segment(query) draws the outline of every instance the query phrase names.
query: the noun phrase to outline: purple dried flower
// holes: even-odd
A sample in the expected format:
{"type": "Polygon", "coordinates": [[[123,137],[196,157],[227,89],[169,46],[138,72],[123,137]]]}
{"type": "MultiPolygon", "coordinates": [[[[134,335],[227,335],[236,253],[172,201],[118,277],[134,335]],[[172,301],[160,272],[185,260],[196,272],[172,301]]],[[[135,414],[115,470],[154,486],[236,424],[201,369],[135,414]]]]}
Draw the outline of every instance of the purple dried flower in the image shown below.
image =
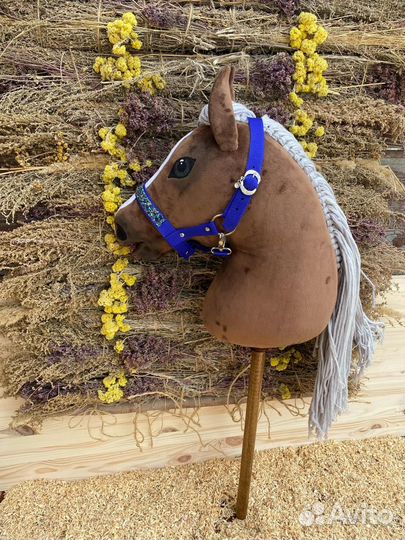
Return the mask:
{"type": "Polygon", "coordinates": [[[268,99],[287,98],[293,87],[293,81],[292,76],[295,70],[295,65],[291,56],[283,52],[277,54],[269,59],[266,58],[257,60],[253,67],[253,73],[251,77],[251,84],[254,92],[258,94],[263,95],[268,99]]]}
{"type": "Polygon", "coordinates": [[[370,246],[374,246],[384,241],[386,236],[384,227],[380,223],[368,220],[364,220],[359,222],[353,223],[350,224],[351,231],[355,240],[358,244],[370,246]]]}
{"type": "Polygon", "coordinates": [[[56,215],[56,210],[48,205],[48,203],[38,203],[38,204],[24,212],[24,217],[28,222],[37,221],[43,220],[56,215]]]}
{"type": "Polygon", "coordinates": [[[154,137],[150,138],[145,136],[145,138],[140,138],[136,145],[129,147],[127,153],[129,161],[139,160],[141,163],[148,159],[152,159],[153,163],[152,167],[146,168],[136,173],[132,173],[132,176],[137,182],[142,183],[149,179],[157,170],[177,141],[177,139],[171,138],[158,138],[154,137]]]}
{"type": "Polygon", "coordinates": [[[47,363],[50,365],[59,363],[63,361],[68,362],[81,362],[87,358],[93,358],[101,353],[100,351],[94,347],[88,346],[74,346],[67,344],[59,345],[54,347],[51,354],[47,358],[47,363]]]}
{"type": "Polygon", "coordinates": [[[166,7],[150,4],[142,9],[142,14],[145,18],[150,26],[156,28],[163,29],[167,29],[175,27],[184,27],[187,21],[187,19],[182,13],[177,10],[166,7]]]}
{"type": "Polygon", "coordinates": [[[96,390],[103,389],[101,390],[105,391],[105,386],[103,385],[102,378],[101,380],[96,378],[97,379],[92,379],[81,383],[82,392],[83,394],[83,389],[86,389],[89,393],[93,393],[96,390]]]}
{"type": "Polygon", "coordinates": [[[384,64],[378,64],[371,71],[368,76],[367,83],[377,83],[377,86],[367,86],[365,87],[374,97],[382,99],[391,103],[399,104],[403,104],[405,99],[405,78],[402,73],[398,72],[395,67],[384,64]]]}
{"type": "Polygon", "coordinates": [[[64,218],[87,217],[93,216],[101,211],[99,206],[85,207],[66,205],[59,205],[53,206],[49,203],[41,202],[23,213],[23,216],[26,221],[31,222],[43,220],[62,215],[64,218]]]}
{"type": "Polygon", "coordinates": [[[143,275],[137,286],[133,291],[132,300],[138,313],[142,313],[166,310],[169,305],[177,301],[181,291],[190,273],[187,269],[183,270],[178,268],[156,267],[145,267],[143,275]]]}
{"type": "Polygon", "coordinates": [[[267,109],[263,108],[254,108],[253,111],[256,115],[256,116],[260,117],[266,114],[272,119],[278,122],[286,127],[290,124],[292,114],[290,110],[285,106],[280,105],[276,105],[271,107],[267,109]]]}
{"type": "Polygon", "coordinates": [[[126,347],[122,354],[123,361],[128,369],[138,369],[143,368],[157,362],[161,368],[167,364],[172,364],[178,360],[180,353],[179,345],[171,342],[171,340],[163,337],[151,335],[140,335],[135,337],[131,337],[126,340],[126,347]]]}
{"type": "Polygon", "coordinates": [[[34,403],[39,403],[48,401],[60,395],[66,395],[79,390],[77,386],[66,383],[62,383],[61,381],[47,382],[40,381],[34,380],[36,381],[30,381],[26,383],[20,388],[19,393],[20,396],[34,403]]]}
{"type": "Polygon", "coordinates": [[[292,17],[298,9],[301,0],[259,0],[260,3],[266,5],[273,6],[280,10],[282,13],[288,17],[292,17]]]}
{"type": "Polygon", "coordinates": [[[162,390],[164,388],[161,380],[155,377],[142,375],[129,379],[127,384],[125,388],[125,396],[134,396],[142,394],[146,392],[152,392],[162,390]]]}
{"type": "Polygon", "coordinates": [[[175,115],[169,99],[158,96],[152,96],[146,92],[141,95],[137,92],[132,92],[127,99],[122,117],[122,122],[127,126],[128,138],[134,141],[138,139],[141,134],[147,131],[149,135],[163,134],[171,132],[174,122],[175,115]]]}

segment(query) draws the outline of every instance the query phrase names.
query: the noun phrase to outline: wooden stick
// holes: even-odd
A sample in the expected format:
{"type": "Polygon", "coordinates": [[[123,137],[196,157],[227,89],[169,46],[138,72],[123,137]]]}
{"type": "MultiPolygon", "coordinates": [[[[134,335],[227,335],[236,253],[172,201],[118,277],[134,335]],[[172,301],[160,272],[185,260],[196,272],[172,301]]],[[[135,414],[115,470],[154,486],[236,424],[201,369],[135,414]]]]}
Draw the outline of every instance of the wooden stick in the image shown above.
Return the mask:
{"type": "Polygon", "coordinates": [[[264,349],[252,349],[251,365],[250,372],[246,413],[243,442],[239,483],[237,501],[235,510],[237,519],[245,519],[247,514],[252,468],[254,455],[258,416],[266,352],[264,349]]]}

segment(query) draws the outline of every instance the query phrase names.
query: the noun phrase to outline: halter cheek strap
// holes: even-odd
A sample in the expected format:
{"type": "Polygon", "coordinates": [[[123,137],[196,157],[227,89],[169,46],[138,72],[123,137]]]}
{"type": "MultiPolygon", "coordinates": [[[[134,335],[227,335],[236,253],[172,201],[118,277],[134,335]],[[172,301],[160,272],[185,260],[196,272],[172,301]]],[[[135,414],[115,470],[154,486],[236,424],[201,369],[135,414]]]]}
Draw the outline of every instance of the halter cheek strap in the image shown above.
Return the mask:
{"type": "Polygon", "coordinates": [[[145,215],[166,241],[181,257],[187,260],[198,250],[211,253],[217,256],[229,256],[232,252],[229,247],[225,247],[226,236],[230,234],[236,230],[260,184],[264,157],[265,140],[263,123],[261,118],[249,118],[250,140],[249,154],[246,173],[235,183],[235,193],[223,213],[214,216],[210,222],[187,228],[175,228],[152,199],[144,183],[137,188],[135,198],[145,215]],[[192,239],[204,236],[218,236],[219,240],[217,247],[209,248],[192,239]],[[215,220],[219,217],[223,218],[222,231],[218,229],[215,220]]]}

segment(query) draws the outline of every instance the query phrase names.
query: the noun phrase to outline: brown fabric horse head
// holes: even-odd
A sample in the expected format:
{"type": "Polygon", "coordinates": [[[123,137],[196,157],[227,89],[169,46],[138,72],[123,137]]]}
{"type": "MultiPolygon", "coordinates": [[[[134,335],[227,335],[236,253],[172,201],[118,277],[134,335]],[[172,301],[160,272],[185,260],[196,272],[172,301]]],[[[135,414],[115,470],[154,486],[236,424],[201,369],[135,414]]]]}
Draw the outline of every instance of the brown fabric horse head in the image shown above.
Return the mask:
{"type": "MultiPolygon", "coordinates": [[[[308,176],[281,144],[266,134],[265,145],[265,158],[260,186],[238,228],[228,239],[233,253],[222,265],[211,285],[206,296],[203,309],[203,320],[208,331],[217,338],[230,343],[257,348],[281,347],[306,341],[320,334],[328,324],[336,303],[338,278],[336,257],[320,200],[308,176]]],[[[207,222],[225,209],[234,192],[234,184],[246,170],[249,145],[249,127],[235,120],[233,104],[233,70],[228,67],[221,70],[215,81],[209,103],[209,125],[198,127],[179,141],[155,175],[147,184],[151,197],[175,227],[188,227],[207,222]]],[[[155,258],[169,251],[170,247],[146,218],[134,199],[124,206],[116,214],[117,234],[123,244],[136,246],[136,256],[140,258],[155,258]]],[[[196,238],[202,245],[213,246],[218,243],[217,237],[196,238]]]]}

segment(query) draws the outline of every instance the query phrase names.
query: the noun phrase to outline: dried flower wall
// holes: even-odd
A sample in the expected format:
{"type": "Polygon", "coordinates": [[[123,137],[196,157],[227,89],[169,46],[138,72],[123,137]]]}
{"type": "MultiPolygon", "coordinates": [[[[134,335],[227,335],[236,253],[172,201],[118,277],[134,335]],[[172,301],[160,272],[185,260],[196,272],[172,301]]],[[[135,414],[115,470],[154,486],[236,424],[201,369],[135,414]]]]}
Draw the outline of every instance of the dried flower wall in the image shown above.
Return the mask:
{"type": "MultiPolygon", "coordinates": [[[[9,395],[21,395],[25,400],[12,425],[38,426],[46,415],[89,408],[114,408],[110,401],[130,402],[133,407],[154,408],[162,397],[176,404],[218,400],[236,402],[246,394],[248,351],[217,342],[204,331],[199,315],[202,300],[219,263],[199,255],[187,266],[172,255],[154,265],[129,262],[124,271],[138,280],[127,292],[125,346],[119,354],[100,333],[100,294],[109,284],[111,269],[116,259],[104,242],[110,231],[101,197],[109,174],[114,179],[110,155],[101,149],[100,129],[112,132],[121,123],[114,145],[104,144],[105,150],[123,146],[128,164],[135,164],[128,177],[136,184],[150,176],[179,137],[194,127],[218,69],[227,63],[237,66],[236,98],[260,114],[266,113],[290,128],[294,125],[297,103],[312,121],[325,129],[317,142],[316,163],[333,186],[359,244],[364,268],[381,294],[390,288],[390,275],[402,269],[402,252],[387,241],[387,231],[401,226],[403,216],[391,210],[391,200],[403,201],[403,187],[392,171],[380,162],[387,148],[399,148],[403,141],[404,123],[404,46],[399,18],[404,6],[398,1],[345,3],[337,0],[214,2],[152,2],[108,0],[101,2],[60,1],[41,0],[40,4],[5,0],[0,7],[0,133],[1,291],[2,384],[9,395]],[[324,74],[330,91],[326,97],[305,94],[303,104],[289,96],[296,91],[294,49],[290,47],[290,31],[302,10],[315,14],[329,36],[317,49],[329,66],[324,74]],[[138,18],[132,54],[140,58],[142,74],[122,61],[127,53],[117,41],[113,55],[106,25],[130,10],[138,18]],[[114,78],[118,60],[124,72],[132,70],[137,83],[128,88],[128,79],[114,78]],[[150,94],[162,79],[166,86],[150,94]],[[97,57],[114,59],[114,63],[96,61],[97,57]]],[[[265,398],[283,399],[311,394],[316,368],[310,344],[269,352],[264,388],[265,398]]],[[[104,197],[104,203],[115,203],[115,196],[125,199],[135,188],[124,180],[120,193],[104,197]]],[[[371,312],[370,288],[363,283],[363,299],[371,312]]]]}

